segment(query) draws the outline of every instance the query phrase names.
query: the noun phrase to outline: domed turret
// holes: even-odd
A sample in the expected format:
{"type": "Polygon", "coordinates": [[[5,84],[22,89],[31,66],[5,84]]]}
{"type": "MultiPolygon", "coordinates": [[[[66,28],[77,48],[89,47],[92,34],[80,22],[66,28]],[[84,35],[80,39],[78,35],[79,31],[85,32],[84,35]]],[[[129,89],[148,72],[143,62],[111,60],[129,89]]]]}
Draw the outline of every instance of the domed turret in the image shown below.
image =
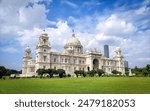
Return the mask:
{"type": "Polygon", "coordinates": [[[25,50],[24,57],[25,58],[31,59],[32,58],[31,55],[31,50],[29,46],[27,46],[25,50]]]}
{"type": "Polygon", "coordinates": [[[116,49],[115,49],[113,58],[116,59],[117,59],[120,58],[118,59],[123,58],[121,51],[121,48],[120,47],[116,47],[116,49]]]}
{"type": "Polygon", "coordinates": [[[121,48],[120,47],[116,47],[115,51],[116,50],[117,51],[121,51],[121,48]]]}
{"type": "MultiPolygon", "coordinates": [[[[66,52],[70,51],[71,51],[72,54],[79,54],[83,53],[83,46],[82,46],[80,41],[75,37],[74,30],[72,31],[73,33],[71,37],[70,37],[64,47],[65,51],[68,51],[66,52]]],[[[71,52],[69,52],[69,53],[70,53],[71,52]]]]}
{"type": "Polygon", "coordinates": [[[25,50],[25,52],[31,52],[31,50],[29,46],[27,46],[25,50]]]}
{"type": "Polygon", "coordinates": [[[38,43],[36,47],[36,49],[40,47],[45,46],[47,47],[47,45],[50,49],[51,47],[49,42],[49,38],[48,35],[45,30],[43,30],[40,35],[38,43]]]}
{"type": "Polygon", "coordinates": [[[47,38],[48,34],[44,31],[46,30],[43,30],[40,35],[42,36],[46,36],[47,38]]]}

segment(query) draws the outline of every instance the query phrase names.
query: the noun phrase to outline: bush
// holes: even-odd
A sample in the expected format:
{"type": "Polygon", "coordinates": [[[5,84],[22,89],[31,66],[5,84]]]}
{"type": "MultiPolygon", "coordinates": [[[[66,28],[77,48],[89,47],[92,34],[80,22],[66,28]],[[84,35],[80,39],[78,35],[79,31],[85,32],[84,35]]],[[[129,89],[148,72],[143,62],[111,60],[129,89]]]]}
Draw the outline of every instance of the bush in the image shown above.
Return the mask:
{"type": "Polygon", "coordinates": [[[68,73],[67,77],[71,77],[70,73],[69,75],[68,73]]]}

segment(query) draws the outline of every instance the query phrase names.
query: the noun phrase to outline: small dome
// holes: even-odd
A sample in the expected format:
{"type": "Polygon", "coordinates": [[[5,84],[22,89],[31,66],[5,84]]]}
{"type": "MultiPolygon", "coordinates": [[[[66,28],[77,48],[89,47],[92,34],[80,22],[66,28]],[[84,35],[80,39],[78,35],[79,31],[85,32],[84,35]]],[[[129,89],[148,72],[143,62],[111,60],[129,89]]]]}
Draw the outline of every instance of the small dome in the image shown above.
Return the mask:
{"type": "Polygon", "coordinates": [[[69,45],[77,46],[75,45],[81,46],[81,42],[75,37],[70,37],[67,42],[65,46],[71,46],[69,45]]]}
{"type": "Polygon", "coordinates": [[[44,29],[41,33],[42,36],[48,36],[48,35],[45,31],[44,29]]]}
{"type": "Polygon", "coordinates": [[[116,47],[116,51],[120,51],[122,49],[120,47],[116,47]]]}
{"type": "Polygon", "coordinates": [[[26,52],[30,52],[31,50],[29,46],[27,46],[25,50],[26,52]]]}

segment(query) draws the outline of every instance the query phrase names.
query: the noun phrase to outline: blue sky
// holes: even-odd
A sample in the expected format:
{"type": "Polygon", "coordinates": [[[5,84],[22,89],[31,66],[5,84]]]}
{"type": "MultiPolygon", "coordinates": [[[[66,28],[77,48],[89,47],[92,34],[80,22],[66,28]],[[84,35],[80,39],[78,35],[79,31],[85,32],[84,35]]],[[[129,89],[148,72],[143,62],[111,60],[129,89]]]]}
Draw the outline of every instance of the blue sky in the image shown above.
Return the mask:
{"type": "Polygon", "coordinates": [[[35,57],[35,47],[38,40],[39,35],[44,28],[49,35],[49,40],[52,46],[52,51],[62,51],[63,47],[67,40],[71,35],[71,30],[74,29],[76,36],[81,42],[84,47],[84,51],[88,50],[92,48],[96,48],[103,53],[103,45],[107,43],[110,47],[110,54],[112,58],[115,47],[121,47],[125,59],[129,61],[129,66],[132,67],[136,66],[140,67],[144,67],[145,65],[150,63],[150,13],[150,0],[0,0],[0,64],[8,68],[14,69],[21,70],[22,64],[22,59],[24,52],[25,47],[30,46],[32,50],[33,60],[35,57]]]}

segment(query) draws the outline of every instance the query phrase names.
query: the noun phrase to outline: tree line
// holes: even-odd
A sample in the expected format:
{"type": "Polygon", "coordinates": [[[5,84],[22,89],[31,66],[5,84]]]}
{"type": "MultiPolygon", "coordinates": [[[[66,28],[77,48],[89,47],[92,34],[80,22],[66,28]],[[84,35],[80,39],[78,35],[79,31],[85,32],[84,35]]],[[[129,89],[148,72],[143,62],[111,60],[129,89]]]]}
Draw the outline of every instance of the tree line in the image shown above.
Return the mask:
{"type": "MultiPolygon", "coordinates": [[[[39,69],[35,72],[39,73],[37,74],[41,76],[39,77],[43,77],[44,74],[49,74],[50,79],[51,78],[55,76],[54,75],[58,74],[60,78],[67,77],[71,77],[71,75],[70,74],[66,74],[65,70],[63,69],[56,69],[58,70],[54,69],[39,69]]],[[[75,70],[74,72],[76,75],[76,77],[82,76],[85,77],[88,75],[91,77],[94,77],[97,73],[99,77],[100,76],[105,72],[101,69],[96,69],[98,70],[93,70],[86,72],[83,70],[75,70]]]]}
{"type": "Polygon", "coordinates": [[[22,72],[23,71],[19,71],[12,69],[8,69],[3,66],[0,66],[0,79],[4,76],[10,76],[12,74],[21,74],[22,72]]]}
{"type": "Polygon", "coordinates": [[[76,75],[76,77],[82,76],[85,77],[88,75],[91,77],[93,77],[97,74],[99,77],[103,74],[106,73],[101,69],[95,69],[97,70],[93,70],[86,72],[83,70],[75,70],[75,72],[74,72],[76,75]]]}
{"type": "MultiPolygon", "coordinates": [[[[146,66],[142,68],[138,68],[136,65],[134,69],[133,67],[131,70],[133,74],[134,72],[135,76],[150,76],[150,64],[147,64],[146,66]]],[[[128,73],[128,72],[127,71],[127,73],[128,73]]]]}
{"type": "MultiPolygon", "coordinates": [[[[40,75],[41,79],[42,78],[44,74],[48,74],[49,76],[47,77],[53,78],[51,77],[55,77],[53,76],[58,74],[60,78],[66,77],[66,75],[65,70],[61,69],[56,69],[58,70],[54,69],[39,69],[35,72],[39,74],[37,75],[40,75]]],[[[68,74],[68,76],[69,76],[69,75],[68,74]]]]}
{"type": "MultiPolygon", "coordinates": [[[[53,77],[56,75],[57,75],[61,78],[66,77],[71,77],[71,75],[70,74],[66,74],[65,70],[61,69],[39,69],[35,72],[41,77],[43,77],[44,74],[48,74],[48,77],[52,78],[53,77]]],[[[87,72],[83,70],[75,70],[74,73],[76,74],[76,78],[77,77],[84,76],[82,77],[91,76],[89,77],[99,76],[99,77],[103,75],[104,74],[106,73],[101,69],[97,69],[95,70],[87,71],[87,72]]],[[[146,65],[145,67],[141,68],[136,67],[131,69],[132,73],[136,75],[134,76],[146,76],[144,77],[150,76],[150,64],[146,65]]],[[[10,76],[12,74],[21,74],[22,72],[23,71],[19,71],[12,69],[7,69],[3,66],[0,66],[0,79],[4,76],[10,76]]],[[[114,70],[113,69],[112,74],[117,75],[115,74],[120,74],[122,73],[116,70],[114,70]]],[[[128,77],[129,73],[129,69],[126,68],[125,71],[125,73],[128,77]]]]}

